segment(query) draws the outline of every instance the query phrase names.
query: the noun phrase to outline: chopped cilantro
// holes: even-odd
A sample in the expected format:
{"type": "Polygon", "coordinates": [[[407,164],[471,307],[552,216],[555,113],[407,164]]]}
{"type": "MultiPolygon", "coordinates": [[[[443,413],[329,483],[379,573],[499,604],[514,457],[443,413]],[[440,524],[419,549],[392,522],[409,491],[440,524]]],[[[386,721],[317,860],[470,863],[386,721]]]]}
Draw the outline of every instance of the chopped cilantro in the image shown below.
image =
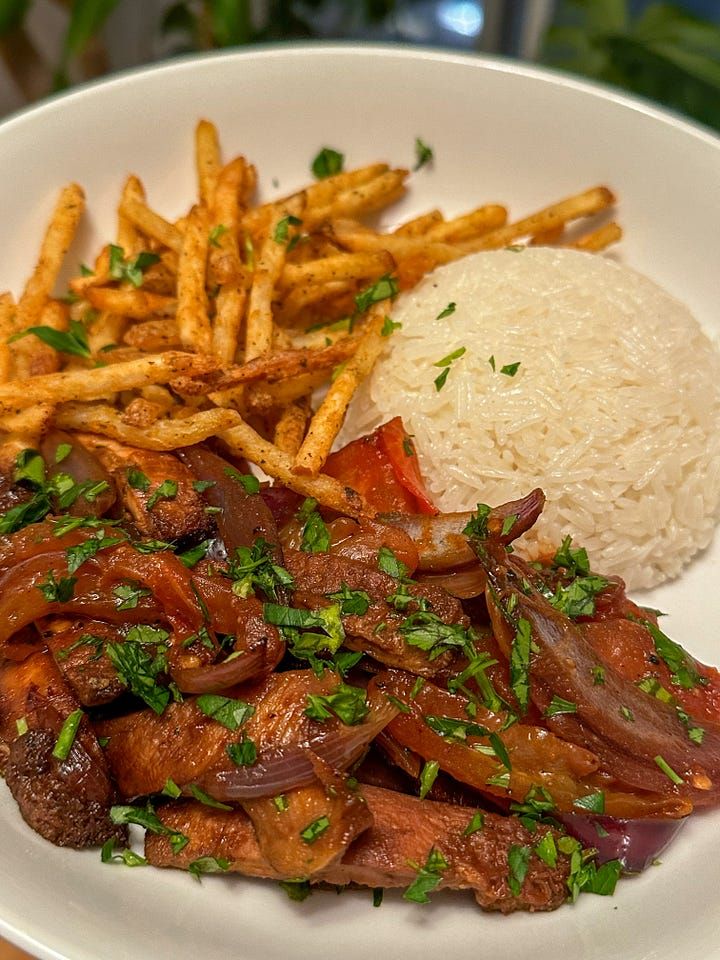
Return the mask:
{"type": "Polygon", "coordinates": [[[402,328],[402,323],[393,321],[390,316],[386,316],[381,331],[381,336],[386,337],[390,336],[395,330],[402,328]]]}
{"type": "Polygon", "coordinates": [[[112,279],[129,282],[133,286],[138,288],[142,285],[144,272],[155,263],[159,262],[160,258],[157,254],[142,250],[135,258],[126,261],[123,248],[112,243],[108,247],[109,257],[109,274],[112,279]]]}
{"type": "Polygon", "coordinates": [[[127,483],[133,488],[145,492],[149,489],[150,484],[150,480],[143,471],[134,467],[130,467],[127,472],[127,483]]]}
{"type": "Polygon", "coordinates": [[[121,611],[137,608],[140,599],[151,595],[151,591],[130,583],[121,583],[112,588],[113,595],[121,601],[118,605],[117,609],[121,611]]]}
{"type": "Polygon", "coordinates": [[[357,314],[361,314],[365,312],[374,304],[393,297],[398,293],[399,289],[397,280],[389,274],[386,274],[377,281],[356,295],[354,299],[357,314]]]}
{"type": "Polygon", "coordinates": [[[484,827],[484,815],[481,811],[476,811],[463,831],[463,836],[470,836],[475,833],[481,831],[484,827]]]}
{"type": "Polygon", "coordinates": [[[203,714],[213,719],[231,731],[237,731],[255,712],[255,707],[245,701],[214,694],[203,694],[194,701],[203,714]]]}
{"type": "Polygon", "coordinates": [[[258,537],[251,548],[243,546],[236,548],[235,555],[229,562],[227,575],[233,580],[232,589],[235,594],[243,598],[254,595],[257,588],[267,597],[274,601],[280,600],[280,591],[294,588],[294,581],[288,571],[273,561],[272,546],[263,539],[258,537]]]}
{"type": "Polygon", "coordinates": [[[414,168],[415,171],[432,162],[434,158],[434,153],[432,148],[423,141],[420,137],[416,137],[415,142],[415,152],[416,162],[414,168]]]}
{"type": "Polygon", "coordinates": [[[368,611],[371,601],[369,596],[365,591],[359,590],[351,590],[346,583],[342,582],[340,591],[326,595],[331,599],[340,603],[342,615],[348,616],[351,615],[362,616],[368,611]]]}
{"type": "Polygon", "coordinates": [[[227,467],[224,471],[225,475],[240,484],[248,495],[258,494],[260,491],[260,483],[257,477],[251,474],[242,474],[233,467],[227,467]]]}
{"type": "Polygon", "coordinates": [[[508,880],[508,885],[512,893],[515,897],[519,897],[528,871],[532,848],[527,845],[510,845],[508,852],[508,865],[509,869],[508,880]]]}
{"type": "Polygon", "coordinates": [[[276,223],[273,235],[274,241],[279,244],[287,244],[289,239],[289,230],[290,226],[299,226],[303,223],[301,219],[292,215],[288,215],[281,219],[276,223]]]}
{"type": "Polygon", "coordinates": [[[220,239],[229,229],[223,224],[218,224],[211,229],[208,237],[209,245],[218,248],[220,247],[220,239]]]}
{"type": "Polygon", "coordinates": [[[178,485],[177,481],[169,479],[165,479],[154,491],[147,500],[146,509],[150,511],[162,500],[169,500],[174,499],[177,495],[178,489],[178,485]]]}
{"type": "Polygon", "coordinates": [[[463,346],[457,349],[432,365],[436,367],[444,368],[440,374],[434,380],[436,391],[440,392],[446,383],[452,363],[461,357],[466,353],[467,348],[463,346]]]}
{"type": "Polygon", "coordinates": [[[327,815],[323,815],[310,823],[304,829],[300,831],[300,837],[306,844],[310,845],[316,842],[330,827],[330,821],[327,815]]]}
{"type": "Polygon", "coordinates": [[[352,686],[341,682],[332,694],[324,695],[308,694],[305,715],[318,722],[324,722],[332,718],[333,714],[339,718],[345,725],[356,725],[362,722],[369,712],[367,701],[367,693],[364,688],[352,686]]]}
{"type": "Polygon", "coordinates": [[[445,308],[437,315],[436,320],[441,320],[446,318],[454,313],[456,309],[456,302],[449,302],[445,308]]]}
{"type": "Polygon", "coordinates": [[[238,743],[231,744],[226,747],[226,751],[231,760],[238,766],[249,766],[254,764],[257,759],[257,749],[254,741],[244,735],[238,743]]]}
{"type": "Polygon", "coordinates": [[[70,319],[67,333],[48,326],[33,326],[14,334],[8,339],[8,343],[16,341],[28,335],[33,335],[58,352],[90,359],[91,355],[85,327],[80,321],[70,319]]]}
{"type": "Polygon", "coordinates": [[[338,174],[342,171],[344,162],[344,155],[335,149],[328,147],[323,147],[313,159],[311,165],[311,170],[316,179],[321,179],[338,174]]]}
{"type": "Polygon", "coordinates": [[[197,879],[200,880],[203,874],[222,872],[228,871],[230,867],[230,863],[226,858],[208,856],[204,856],[189,863],[188,868],[189,873],[197,879]]]}
{"type": "Polygon", "coordinates": [[[51,569],[43,580],[36,585],[48,603],[68,603],[73,596],[75,583],[77,582],[77,578],[71,576],[67,577],[62,577],[58,581],[55,576],[55,572],[51,569]]]}
{"type": "Polygon", "coordinates": [[[605,793],[600,790],[595,792],[578,798],[573,801],[573,806],[582,810],[602,815],[605,811],[605,793]]]}
{"type": "Polygon", "coordinates": [[[522,713],[526,712],[529,702],[530,680],[531,630],[531,624],[525,618],[519,618],[514,638],[512,644],[510,662],[510,673],[511,687],[516,697],[522,713]]]}
{"type": "Polygon", "coordinates": [[[554,695],[550,703],[546,708],[544,712],[546,717],[552,717],[561,714],[577,713],[577,705],[574,703],[554,695]]]}
{"type": "Polygon", "coordinates": [[[500,373],[512,378],[515,376],[521,364],[520,361],[505,365],[501,368],[500,373]]]}
{"type": "Polygon", "coordinates": [[[63,723],[53,750],[52,755],[55,759],[62,761],[66,760],[75,741],[76,735],[84,714],[82,709],[77,709],[67,716],[63,723]]]}
{"type": "Polygon", "coordinates": [[[555,554],[552,563],[553,567],[562,567],[566,569],[571,576],[587,576],[590,572],[590,567],[587,552],[585,548],[580,548],[574,549],[571,547],[572,541],[572,536],[566,536],[563,540],[561,545],[555,554]]]}
{"type": "Polygon", "coordinates": [[[424,865],[419,865],[409,861],[409,865],[416,871],[417,876],[403,894],[403,898],[409,901],[419,903],[429,903],[429,894],[438,887],[442,880],[442,875],[449,865],[442,852],[433,847],[430,851],[424,865]]]}
{"type": "Polygon", "coordinates": [[[406,565],[399,560],[391,549],[383,545],[378,552],[378,569],[382,572],[387,574],[397,579],[403,579],[408,574],[408,569],[406,565]]]}

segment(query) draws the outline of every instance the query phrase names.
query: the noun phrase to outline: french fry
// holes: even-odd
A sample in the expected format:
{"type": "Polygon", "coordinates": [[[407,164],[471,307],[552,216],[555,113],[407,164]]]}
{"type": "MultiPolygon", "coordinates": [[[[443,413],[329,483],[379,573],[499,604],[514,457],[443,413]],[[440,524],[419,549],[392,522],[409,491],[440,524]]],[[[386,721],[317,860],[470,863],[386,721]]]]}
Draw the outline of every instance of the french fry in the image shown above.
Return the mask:
{"type": "Polygon", "coordinates": [[[152,383],[166,383],[186,373],[203,374],[216,369],[216,363],[210,359],[184,353],[172,351],[97,368],[90,371],[86,369],[60,372],[33,377],[18,383],[12,382],[0,385],[0,413],[16,413],[37,403],[58,403],[71,400],[89,400],[98,399],[122,390],[130,390],[152,383]]]}
{"type": "Polygon", "coordinates": [[[15,305],[11,294],[7,292],[0,295],[0,384],[8,381],[12,374],[12,355],[8,340],[14,331],[14,319],[15,305]]]}
{"type": "Polygon", "coordinates": [[[238,350],[240,333],[247,296],[245,289],[235,284],[229,283],[222,286],[216,301],[216,314],[214,320],[212,334],[212,351],[219,361],[225,364],[233,363],[238,350]]]}
{"type": "Polygon", "coordinates": [[[178,348],[182,345],[176,320],[171,318],[160,319],[150,320],[136,324],[128,329],[123,338],[123,342],[142,351],[150,352],[178,348]]]}
{"type": "Polygon", "coordinates": [[[616,222],[610,222],[568,244],[569,248],[593,253],[601,251],[622,239],[622,229],[616,222]]]}
{"type": "Polygon", "coordinates": [[[445,222],[436,224],[429,228],[424,234],[425,239],[431,242],[455,242],[470,239],[484,234],[494,229],[502,227],[507,222],[507,211],[505,207],[495,204],[488,204],[480,207],[467,214],[445,222]]]}
{"type": "Polygon", "coordinates": [[[274,432],[274,444],[281,451],[294,457],[302,445],[309,417],[311,413],[310,398],[306,395],[291,403],[284,408],[279,417],[274,432]]]}
{"type": "Polygon", "coordinates": [[[54,418],[55,407],[51,404],[40,404],[29,409],[23,410],[16,413],[0,416],[0,431],[8,434],[13,437],[23,438],[23,447],[36,442],[50,427],[54,418]]]}
{"type": "Polygon", "coordinates": [[[150,427],[162,416],[165,411],[164,407],[160,405],[147,400],[142,397],[135,397],[124,409],[121,414],[121,419],[125,424],[143,429],[150,427]]]}
{"type": "Polygon", "coordinates": [[[246,322],[245,353],[246,362],[259,357],[271,350],[273,331],[272,301],[276,285],[283,271],[287,249],[287,239],[277,239],[281,224],[291,216],[300,217],[303,198],[292,201],[284,208],[272,223],[269,231],[262,245],[250,292],[246,322]]]}
{"type": "MultiPolygon", "coordinates": [[[[44,374],[48,374],[58,370],[60,366],[60,354],[33,334],[11,342],[10,347],[14,362],[14,378],[22,380],[44,374]]],[[[50,300],[44,307],[38,320],[38,325],[51,328],[58,331],[65,331],[68,327],[68,314],[67,307],[59,301],[50,300]]]]}
{"type": "Polygon", "coordinates": [[[356,287],[353,281],[347,280],[343,281],[334,281],[319,285],[307,284],[294,288],[284,295],[275,312],[275,318],[279,324],[289,324],[296,320],[299,315],[309,308],[331,298],[337,297],[354,291],[356,287]]]}
{"type": "Polygon", "coordinates": [[[208,438],[222,432],[235,425],[241,419],[235,411],[216,409],[198,412],[179,420],[159,420],[150,427],[139,428],[123,421],[122,414],[115,408],[105,404],[85,405],[68,403],[60,407],[56,415],[56,423],[60,428],[102,435],[144,449],[163,451],[172,450],[202,442],[208,438]]]}
{"type": "Polygon", "coordinates": [[[189,216],[178,266],[176,320],[181,341],[184,347],[202,354],[211,353],[212,335],[207,309],[207,298],[205,290],[208,247],[208,225],[206,212],[202,207],[194,206],[189,216]]]}
{"type": "Polygon", "coordinates": [[[615,202],[615,197],[607,187],[599,186],[560,201],[533,214],[524,219],[492,231],[474,240],[462,244],[463,252],[470,252],[502,248],[524,237],[538,234],[575,219],[592,215],[608,208],[615,202]]]}
{"type": "Polygon", "coordinates": [[[340,430],[350,401],[359,384],[368,376],[384,345],[382,334],[386,312],[384,304],[378,304],[370,310],[366,327],[354,355],[344,366],[330,386],[326,395],[312,419],[304,441],[296,456],[292,469],[295,474],[305,476],[317,476],[329,454],[333,443],[340,430]]]}
{"type": "Polygon", "coordinates": [[[365,228],[359,228],[342,220],[335,220],[327,227],[339,244],[349,250],[358,252],[365,251],[388,251],[397,261],[404,258],[422,255],[437,264],[448,263],[463,256],[465,252],[460,245],[440,242],[428,242],[424,237],[412,236],[401,236],[394,234],[379,234],[365,228]]]}
{"type": "Polygon", "coordinates": [[[332,219],[355,216],[360,213],[365,214],[384,208],[405,194],[404,182],[409,172],[404,169],[395,169],[387,172],[364,184],[340,192],[325,205],[309,208],[305,218],[305,229],[312,229],[332,219]]]}
{"type": "Polygon", "coordinates": [[[441,211],[435,209],[410,220],[396,228],[394,232],[395,236],[423,236],[432,227],[444,222],[444,218],[441,211]]]}
{"type": "Polygon", "coordinates": [[[97,310],[134,319],[143,320],[159,315],[173,314],[176,309],[176,302],[175,298],[139,289],[100,287],[93,287],[88,289],[86,294],[88,302],[97,310]]]}
{"type": "Polygon", "coordinates": [[[232,453],[245,458],[258,466],[269,475],[303,496],[316,498],[320,503],[352,516],[368,516],[372,513],[357,492],[326,475],[320,474],[315,477],[298,475],[292,471],[293,461],[291,457],[263,438],[246,423],[242,422],[221,434],[220,438],[232,453]]]}
{"type": "Polygon", "coordinates": [[[174,391],[186,397],[207,395],[214,392],[229,390],[240,385],[262,380],[271,383],[322,370],[326,371],[349,358],[357,349],[362,340],[356,337],[346,337],[328,346],[317,350],[288,350],[261,356],[244,364],[224,369],[215,374],[195,378],[186,376],[175,379],[171,385],[174,391]]]}
{"type": "Polygon", "coordinates": [[[102,352],[104,348],[113,347],[121,342],[127,323],[124,317],[103,311],[99,313],[89,326],[88,333],[88,344],[93,355],[102,352]]]}
{"type": "Polygon", "coordinates": [[[138,198],[124,196],[121,201],[118,212],[144,234],[179,254],[182,248],[182,231],[149,207],[145,201],[138,198]]]}
{"type": "Polygon", "coordinates": [[[85,204],[83,191],[77,184],[71,183],[62,190],[55,206],[41,245],[39,257],[35,269],[26,284],[17,308],[17,329],[22,330],[39,323],[40,315],[56,284],[65,255],[75,235],[85,204]]]}
{"type": "MultiPolygon", "coordinates": [[[[256,384],[253,389],[248,391],[245,400],[248,411],[257,414],[264,414],[273,409],[281,409],[305,395],[310,394],[324,383],[327,379],[327,370],[322,370],[314,373],[300,375],[292,379],[285,380],[270,384],[256,384]]],[[[215,395],[211,395],[211,399],[216,402],[215,395]]]]}
{"type": "Polygon", "coordinates": [[[217,129],[214,124],[206,120],[201,120],[197,125],[195,135],[195,153],[199,202],[209,210],[212,206],[215,190],[220,169],[220,152],[217,129]]]}
{"type": "Polygon", "coordinates": [[[118,212],[117,243],[123,250],[126,257],[134,256],[142,250],[142,240],[136,224],[124,214],[122,208],[123,202],[128,200],[145,201],[145,192],[141,181],[134,175],[129,175],[123,187],[120,205],[118,212]]]}
{"type": "Polygon", "coordinates": [[[300,264],[286,264],[280,279],[281,286],[288,287],[305,284],[321,284],[344,280],[365,280],[391,272],[395,265],[392,257],[386,250],[374,253],[341,254],[300,264]]]}

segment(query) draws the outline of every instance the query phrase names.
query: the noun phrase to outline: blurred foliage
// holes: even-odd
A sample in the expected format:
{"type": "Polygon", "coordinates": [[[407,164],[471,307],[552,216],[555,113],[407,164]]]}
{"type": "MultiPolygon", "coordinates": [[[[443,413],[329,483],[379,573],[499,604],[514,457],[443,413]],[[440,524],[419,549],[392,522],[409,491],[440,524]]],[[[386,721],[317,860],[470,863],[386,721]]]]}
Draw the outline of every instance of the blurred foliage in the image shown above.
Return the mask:
{"type": "Polygon", "coordinates": [[[545,63],[620,87],[664,104],[720,131],[720,26],[697,17],[675,5],[667,3],[650,3],[641,14],[631,17],[627,0],[564,0],[555,21],[547,33],[542,58],[545,63]]]}
{"type": "MultiPolygon", "coordinates": [[[[720,131],[720,27],[668,2],[650,2],[640,15],[631,16],[629,0],[560,0],[553,24],[547,32],[542,53],[542,62],[638,93],[689,115],[720,131]]],[[[264,42],[362,34],[364,28],[382,23],[397,9],[397,0],[265,0],[262,26],[253,23],[253,0],[180,0],[167,8],[157,29],[175,53],[264,42]]],[[[67,85],[69,68],[84,52],[121,0],[66,0],[70,15],[54,85],[56,89],[67,85]]],[[[32,5],[32,0],[0,0],[0,40],[21,28],[32,5]]],[[[122,0],[129,5],[140,0],[122,0]]]]}

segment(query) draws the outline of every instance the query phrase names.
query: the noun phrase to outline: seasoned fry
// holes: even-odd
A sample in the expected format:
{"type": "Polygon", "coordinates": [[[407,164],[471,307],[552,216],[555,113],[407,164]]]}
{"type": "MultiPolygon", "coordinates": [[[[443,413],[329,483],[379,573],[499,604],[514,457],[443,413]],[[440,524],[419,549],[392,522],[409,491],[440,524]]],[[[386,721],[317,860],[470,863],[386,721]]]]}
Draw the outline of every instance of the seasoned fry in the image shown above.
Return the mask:
{"type": "Polygon", "coordinates": [[[176,319],[167,318],[165,319],[150,320],[133,325],[124,335],[123,342],[128,345],[143,351],[158,351],[181,347],[181,342],[176,319]]]}
{"type": "Polygon", "coordinates": [[[589,252],[599,252],[622,239],[622,229],[616,222],[611,222],[583,236],[571,243],[567,244],[568,247],[589,252]]]}
{"type": "Polygon", "coordinates": [[[174,314],[176,307],[176,302],[175,298],[138,289],[99,287],[88,288],[86,295],[88,301],[95,309],[135,319],[144,320],[159,314],[163,315],[174,314]]]}
{"type": "Polygon", "coordinates": [[[521,220],[492,231],[477,239],[463,244],[464,252],[470,252],[500,248],[511,244],[518,239],[546,231],[569,221],[594,214],[606,209],[615,202],[615,197],[607,187],[599,186],[570,197],[543,209],[521,220]]]}
{"type": "Polygon", "coordinates": [[[203,396],[215,391],[225,391],[239,385],[261,380],[270,383],[321,370],[325,371],[348,359],[357,349],[362,340],[355,337],[346,337],[330,345],[317,350],[288,350],[257,358],[242,365],[224,369],[216,375],[194,378],[185,376],[172,381],[174,391],[184,396],[203,396]]]}
{"type": "MultiPolygon", "coordinates": [[[[254,413],[263,414],[274,408],[281,409],[303,396],[309,394],[321,386],[327,379],[327,370],[323,370],[308,374],[303,374],[291,379],[281,381],[271,384],[256,384],[248,393],[246,400],[248,410],[254,413]]],[[[211,395],[211,399],[216,402],[215,395],[211,395]]]]}
{"type": "Polygon", "coordinates": [[[140,252],[142,248],[142,241],[136,224],[127,217],[123,212],[122,206],[124,202],[134,200],[140,202],[145,202],[145,192],[141,181],[134,175],[130,175],[125,182],[122,193],[120,206],[118,212],[117,243],[124,251],[126,256],[132,256],[140,252]]]}
{"type": "Polygon", "coordinates": [[[20,383],[11,382],[0,386],[0,413],[14,413],[38,403],[98,399],[121,390],[129,390],[151,383],[166,383],[183,374],[192,372],[200,376],[217,368],[215,362],[209,358],[171,351],[164,353],[98,368],[91,370],[73,370],[33,377],[20,383]]]}
{"type": "Polygon", "coordinates": [[[346,280],[344,281],[335,281],[318,285],[309,284],[293,288],[286,294],[276,310],[275,319],[281,324],[288,324],[293,322],[301,312],[328,299],[337,297],[355,290],[354,281],[346,280]]]}
{"type": "Polygon", "coordinates": [[[310,397],[304,396],[286,406],[280,416],[274,430],[274,444],[284,453],[295,456],[300,448],[311,412],[310,397]]]}
{"type": "Polygon", "coordinates": [[[287,205],[274,220],[262,246],[256,267],[249,299],[246,329],[245,348],[245,360],[251,360],[263,355],[271,349],[273,328],[272,301],[275,288],[284,268],[288,237],[283,235],[282,224],[288,225],[288,217],[299,217],[302,212],[302,198],[298,198],[287,205]]]}
{"type": "MultiPolygon", "coordinates": [[[[60,368],[60,356],[58,352],[34,335],[29,335],[11,343],[10,347],[14,361],[14,378],[22,380],[34,376],[52,373],[60,368]]],[[[38,325],[49,327],[54,330],[63,331],[68,328],[68,314],[67,307],[58,301],[49,301],[44,307],[38,320],[38,325]]]]}
{"type": "Polygon", "coordinates": [[[377,304],[370,312],[367,324],[354,355],[345,365],[330,386],[326,395],[311,422],[306,436],[293,464],[293,473],[305,476],[317,476],[329,454],[333,443],[341,427],[350,401],[359,384],[368,376],[383,347],[382,330],[386,313],[385,304],[377,304]]]}
{"type": "Polygon", "coordinates": [[[256,464],[269,475],[274,477],[291,489],[307,497],[313,497],[325,505],[351,516],[365,516],[372,515],[372,511],[368,509],[357,492],[326,475],[320,474],[314,477],[309,477],[296,474],[292,468],[293,463],[292,458],[264,439],[245,422],[240,423],[223,433],[220,438],[235,455],[241,456],[256,464]]]}
{"type": "Polygon", "coordinates": [[[505,207],[494,204],[488,204],[480,207],[469,213],[449,221],[433,225],[424,233],[424,237],[431,242],[455,242],[468,239],[482,235],[505,224],[507,219],[507,211],[505,207]]]}
{"type": "Polygon", "coordinates": [[[102,310],[89,325],[88,334],[88,343],[92,353],[97,354],[107,347],[113,346],[121,342],[126,325],[126,318],[102,310]]]}
{"type": "Polygon", "coordinates": [[[214,124],[206,120],[202,120],[197,124],[195,138],[196,164],[198,183],[198,194],[200,203],[208,209],[212,206],[218,177],[220,170],[220,152],[217,129],[214,124]]]}
{"type": "Polygon", "coordinates": [[[334,218],[355,216],[359,213],[365,214],[376,211],[390,204],[404,195],[405,191],[404,181],[410,172],[402,168],[386,172],[366,183],[340,192],[325,205],[310,208],[307,212],[305,220],[305,229],[310,229],[334,218]]]}
{"type": "Polygon", "coordinates": [[[224,364],[232,364],[237,353],[241,326],[247,297],[245,289],[241,286],[232,283],[224,284],[219,292],[216,302],[216,315],[214,321],[212,335],[212,350],[215,356],[224,364]]]}
{"type": "Polygon", "coordinates": [[[399,226],[393,233],[398,236],[424,236],[430,228],[438,224],[443,223],[444,219],[441,211],[436,209],[421,215],[399,226]]]}
{"type": "Polygon", "coordinates": [[[391,271],[395,265],[393,258],[389,253],[383,251],[376,253],[341,254],[300,264],[286,264],[280,279],[281,286],[292,287],[304,284],[321,284],[344,280],[362,280],[380,276],[391,271]]]}
{"type": "Polygon", "coordinates": [[[56,421],[61,428],[105,435],[122,442],[144,449],[163,451],[176,449],[198,443],[227,429],[241,419],[235,411],[216,409],[198,412],[180,420],[158,420],[153,426],[140,428],[126,423],[120,412],[113,407],[104,404],[88,405],[69,403],[58,409],[56,421]]]}
{"type": "Polygon", "coordinates": [[[120,214],[137,227],[142,233],[179,254],[182,248],[182,232],[174,225],[150,208],[144,200],[127,196],[122,199],[119,209],[120,214]]]}
{"type": "Polygon", "coordinates": [[[16,413],[0,416],[0,431],[8,434],[13,437],[22,438],[24,446],[35,443],[50,428],[55,412],[55,407],[51,404],[44,403],[16,413]]]}
{"type": "Polygon", "coordinates": [[[17,307],[17,329],[21,330],[39,323],[40,315],[55,286],[66,253],[74,237],[84,209],[84,193],[79,185],[71,183],[62,190],[56,204],[41,245],[39,257],[34,272],[28,280],[17,307]]]}
{"type": "Polygon", "coordinates": [[[212,335],[207,310],[207,299],[205,287],[208,246],[208,225],[206,212],[200,207],[194,206],[189,216],[178,266],[176,319],[181,342],[185,348],[207,354],[211,353],[212,335]]]}
{"type": "Polygon", "coordinates": [[[438,264],[446,263],[461,257],[465,252],[459,244],[428,242],[424,237],[414,236],[402,236],[391,234],[379,234],[343,220],[335,220],[327,227],[340,245],[352,251],[378,251],[385,250],[391,253],[396,260],[420,254],[438,264]]]}
{"type": "Polygon", "coordinates": [[[141,397],[135,397],[127,406],[121,414],[121,418],[125,424],[135,427],[142,428],[147,428],[151,426],[161,417],[164,412],[164,407],[147,400],[141,397]]]}
{"type": "Polygon", "coordinates": [[[15,306],[11,294],[7,292],[0,295],[0,383],[4,383],[11,378],[12,370],[12,358],[11,349],[7,341],[14,331],[14,316],[15,306]]]}

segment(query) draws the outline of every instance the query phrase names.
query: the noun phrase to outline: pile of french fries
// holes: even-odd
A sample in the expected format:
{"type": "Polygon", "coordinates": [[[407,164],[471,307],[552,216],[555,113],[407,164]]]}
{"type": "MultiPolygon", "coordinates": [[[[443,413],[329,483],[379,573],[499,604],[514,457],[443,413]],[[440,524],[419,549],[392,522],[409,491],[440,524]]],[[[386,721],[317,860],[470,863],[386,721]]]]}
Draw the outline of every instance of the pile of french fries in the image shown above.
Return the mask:
{"type": "Polygon", "coordinates": [[[433,268],[471,253],[523,243],[560,245],[598,252],[620,238],[620,228],[612,221],[570,240],[567,228],[571,222],[607,211],[615,201],[607,187],[594,187],[511,223],[505,207],[492,202],[451,220],[435,209],[384,233],[362,222],[405,195],[410,172],[379,163],[330,175],[285,198],[256,204],[256,168],[242,156],[223,163],[217,129],[203,119],[194,132],[198,197],[186,215],[173,222],[151,208],[139,177],[127,177],[119,202],[116,242],[101,249],[93,266],[71,280],[67,297],[53,294],[85,208],[81,187],[70,183],[61,192],[45,234],[36,265],[17,303],[9,293],[0,295],[0,426],[7,448],[32,445],[51,427],[103,435],[141,448],[171,450],[216,437],[235,455],[241,456],[301,494],[352,516],[367,511],[359,496],[322,472],[355,390],[372,369],[386,341],[392,294],[413,286],[433,268]],[[71,335],[61,351],[48,343],[47,328],[71,335]]]}

